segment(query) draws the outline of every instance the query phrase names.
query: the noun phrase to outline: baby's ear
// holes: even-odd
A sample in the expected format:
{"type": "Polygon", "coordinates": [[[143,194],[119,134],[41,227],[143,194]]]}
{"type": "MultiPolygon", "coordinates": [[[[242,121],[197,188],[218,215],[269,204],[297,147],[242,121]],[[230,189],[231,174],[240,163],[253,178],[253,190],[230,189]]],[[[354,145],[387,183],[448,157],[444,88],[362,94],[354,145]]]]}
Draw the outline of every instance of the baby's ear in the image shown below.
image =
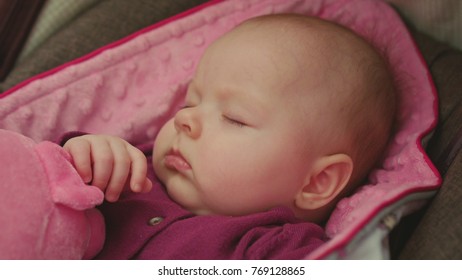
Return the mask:
{"type": "Polygon", "coordinates": [[[325,156],[319,159],[315,162],[314,167],[307,175],[303,189],[298,193],[295,199],[295,206],[304,210],[315,210],[327,205],[330,202],[347,186],[353,171],[353,161],[347,154],[335,154],[333,155],[325,156]]]}

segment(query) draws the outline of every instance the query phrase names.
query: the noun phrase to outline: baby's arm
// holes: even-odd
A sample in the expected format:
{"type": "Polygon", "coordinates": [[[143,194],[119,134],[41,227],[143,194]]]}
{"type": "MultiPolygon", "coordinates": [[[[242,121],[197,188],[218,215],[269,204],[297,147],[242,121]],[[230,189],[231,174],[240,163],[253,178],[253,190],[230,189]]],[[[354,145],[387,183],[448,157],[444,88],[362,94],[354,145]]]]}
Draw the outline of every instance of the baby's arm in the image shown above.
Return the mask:
{"type": "Polygon", "coordinates": [[[146,177],[147,171],[147,159],[141,151],[124,140],[117,137],[106,135],[85,135],[72,138],[64,144],[64,149],[68,151],[73,159],[75,168],[86,184],[90,183],[104,191],[106,200],[113,202],[117,201],[127,181],[129,181],[131,190],[135,192],[147,192],[151,190],[152,186],[152,182],[146,177]]]}

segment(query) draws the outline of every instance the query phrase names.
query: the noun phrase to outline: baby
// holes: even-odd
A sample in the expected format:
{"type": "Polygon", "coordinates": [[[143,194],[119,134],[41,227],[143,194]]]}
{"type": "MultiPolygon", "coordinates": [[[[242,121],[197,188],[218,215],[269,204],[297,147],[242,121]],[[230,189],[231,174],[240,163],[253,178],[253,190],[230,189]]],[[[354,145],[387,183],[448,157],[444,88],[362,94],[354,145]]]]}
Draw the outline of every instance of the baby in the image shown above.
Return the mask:
{"type": "MultiPolygon", "coordinates": [[[[321,244],[324,239],[321,229],[309,222],[321,223],[325,221],[338,200],[349,193],[362,182],[381,155],[392,131],[395,109],[395,91],[392,77],[383,58],[365,41],[344,27],[315,18],[296,15],[272,15],[255,18],[244,22],[209,46],[205,52],[188,87],[184,106],[160,130],[154,144],[152,155],[152,165],[157,177],[163,184],[153,186],[154,176],[144,153],[121,138],[104,135],[86,135],[72,138],[63,145],[73,158],[75,167],[85,182],[93,184],[103,190],[108,201],[121,201],[103,205],[102,209],[108,224],[108,241],[100,258],[300,258],[321,244]],[[267,249],[265,253],[250,255],[248,247],[237,254],[248,228],[230,239],[229,247],[233,247],[232,253],[211,253],[200,255],[191,255],[194,249],[189,250],[177,245],[164,248],[164,255],[158,252],[163,245],[151,245],[156,235],[159,244],[165,244],[167,239],[159,237],[159,231],[140,239],[138,246],[126,254],[120,249],[110,249],[109,246],[120,246],[118,242],[135,242],[144,231],[137,232],[133,221],[143,213],[148,218],[160,212],[158,219],[149,224],[165,223],[164,231],[172,230],[171,234],[193,235],[197,246],[208,246],[216,240],[206,234],[214,232],[213,226],[224,227],[222,221],[250,219],[260,221],[273,210],[285,217],[255,226],[269,230],[277,225],[287,234],[286,224],[296,225],[297,244],[272,244],[293,251],[280,254],[280,249],[267,249]],[[166,205],[154,201],[165,191],[167,199],[175,201],[182,214],[168,223],[170,204],[166,205]],[[187,219],[196,219],[194,230],[179,229],[179,222],[185,224],[187,219]],[[311,238],[300,237],[300,231],[311,232],[311,238]],[[123,209],[128,203],[139,210],[123,209]],[[174,249],[183,251],[183,255],[171,253],[174,249]],[[122,192],[126,184],[133,192],[122,192]],[[191,233],[203,227],[203,233],[191,233]],[[203,243],[197,240],[199,236],[205,239],[203,243]],[[199,226],[200,221],[208,226],[199,226]]],[[[260,244],[253,239],[261,234],[255,233],[247,244],[260,244]]]]}

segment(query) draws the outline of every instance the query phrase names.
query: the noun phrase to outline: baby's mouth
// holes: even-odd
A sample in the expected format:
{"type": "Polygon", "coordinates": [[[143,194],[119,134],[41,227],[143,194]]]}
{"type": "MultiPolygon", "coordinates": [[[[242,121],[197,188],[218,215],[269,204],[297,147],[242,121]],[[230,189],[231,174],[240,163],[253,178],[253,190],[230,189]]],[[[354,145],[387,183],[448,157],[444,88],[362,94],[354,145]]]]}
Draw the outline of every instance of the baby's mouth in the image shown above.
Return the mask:
{"type": "Polygon", "coordinates": [[[176,150],[171,150],[171,151],[167,153],[164,159],[164,163],[167,168],[172,169],[179,171],[186,171],[191,169],[190,165],[180,152],[176,150]]]}

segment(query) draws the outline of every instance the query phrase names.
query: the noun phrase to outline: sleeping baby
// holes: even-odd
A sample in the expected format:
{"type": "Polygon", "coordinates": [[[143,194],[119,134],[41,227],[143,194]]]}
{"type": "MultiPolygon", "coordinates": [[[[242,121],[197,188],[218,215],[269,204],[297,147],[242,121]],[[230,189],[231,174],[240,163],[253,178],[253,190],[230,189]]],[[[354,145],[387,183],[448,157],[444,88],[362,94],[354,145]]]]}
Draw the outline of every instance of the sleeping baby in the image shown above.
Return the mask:
{"type": "Polygon", "coordinates": [[[396,105],[394,81],[384,58],[364,40],[346,28],[320,19],[297,15],[285,14],[258,17],[245,21],[210,45],[203,55],[187,90],[184,105],[160,130],[152,147],[135,147],[119,137],[104,135],[84,135],[70,138],[63,146],[71,154],[76,169],[84,181],[101,189],[110,203],[104,203],[100,208],[106,219],[107,232],[106,243],[98,259],[301,259],[326,241],[321,225],[341,198],[349,194],[361,184],[378,161],[392,133],[396,105]]]}

